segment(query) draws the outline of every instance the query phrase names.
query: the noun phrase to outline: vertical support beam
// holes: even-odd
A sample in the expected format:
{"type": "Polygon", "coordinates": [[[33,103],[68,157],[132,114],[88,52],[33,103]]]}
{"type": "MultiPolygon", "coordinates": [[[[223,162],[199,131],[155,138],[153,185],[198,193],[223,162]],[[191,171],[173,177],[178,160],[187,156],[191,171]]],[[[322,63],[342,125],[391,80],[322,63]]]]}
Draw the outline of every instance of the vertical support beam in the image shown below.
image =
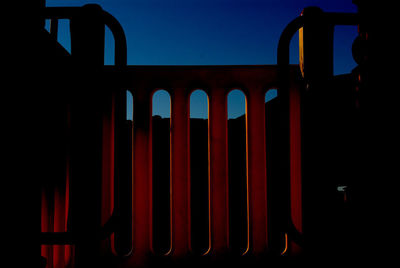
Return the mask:
{"type": "MultiPolygon", "coordinates": [[[[115,145],[114,141],[115,139],[115,101],[113,98],[109,103],[105,103],[103,119],[102,142],[102,188],[101,211],[101,225],[103,226],[108,220],[111,216],[114,209],[114,167],[115,161],[114,157],[115,145]]],[[[105,247],[109,247],[109,245],[105,245],[105,247]]]]}
{"type": "Polygon", "coordinates": [[[300,28],[299,33],[299,43],[300,65],[303,76],[307,84],[311,85],[323,83],[333,75],[333,33],[334,27],[330,24],[327,21],[322,10],[317,7],[308,7],[303,10],[302,15],[304,18],[304,27],[300,28]]]}
{"type": "Polygon", "coordinates": [[[360,245],[356,248],[352,247],[353,252],[370,256],[378,256],[391,255],[398,248],[389,246],[377,247],[371,247],[369,241],[374,241],[374,245],[391,245],[394,237],[384,235],[386,230],[396,228],[398,222],[393,220],[396,213],[387,213],[397,211],[398,198],[397,189],[394,185],[393,175],[398,173],[397,157],[391,157],[396,154],[398,141],[399,134],[396,122],[399,114],[397,102],[397,92],[393,90],[395,84],[393,79],[388,78],[392,72],[381,68],[386,64],[388,57],[381,54],[386,54],[382,49],[382,41],[387,39],[386,33],[382,30],[382,23],[375,22],[373,18],[385,14],[384,8],[378,8],[377,2],[370,1],[352,0],[357,5],[359,18],[357,43],[352,44],[358,46],[354,52],[359,55],[357,70],[357,91],[359,102],[357,109],[357,116],[355,150],[355,164],[357,171],[349,186],[350,190],[351,212],[352,225],[350,229],[351,234],[354,238],[355,244],[360,245]],[[383,190],[376,190],[378,181],[383,190]],[[370,198],[373,192],[374,198],[370,198]]]}
{"type": "Polygon", "coordinates": [[[50,34],[56,41],[58,37],[58,21],[59,23],[58,19],[53,18],[53,19],[50,20],[50,34]]]}
{"type": "Polygon", "coordinates": [[[228,194],[228,164],[227,153],[228,149],[227,142],[227,108],[226,89],[219,87],[214,87],[209,93],[209,151],[210,155],[209,159],[210,187],[210,211],[211,251],[210,253],[217,256],[227,252],[229,245],[229,212],[228,207],[229,203],[228,194]]]}
{"type": "Polygon", "coordinates": [[[104,104],[108,102],[107,95],[101,90],[103,86],[98,82],[104,61],[104,36],[105,28],[102,19],[102,11],[99,5],[88,5],[81,8],[78,14],[71,19],[71,51],[72,57],[79,69],[75,70],[79,84],[71,90],[70,100],[71,104],[71,130],[70,187],[70,203],[69,228],[79,240],[76,246],[76,267],[84,267],[96,265],[99,260],[100,248],[99,234],[101,226],[101,187],[102,182],[103,126],[104,104]]]}
{"type": "MultiPolygon", "coordinates": [[[[302,202],[304,206],[304,235],[308,238],[307,246],[319,243],[319,247],[312,248],[313,254],[328,254],[335,247],[333,242],[335,238],[332,231],[335,227],[333,221],[332,214],[336,191],[334,183],[336,177],[333,172],[327,172],[327,170],[335,170],[339,167],[336,162],[334,142],[338,137],[334,135],[333,120],[337,115],[335,111],[338,104],[333,101],[336,94],[332,91],[333,65],[333,26],[327,20],[326,15],[319,7],[308,7],[303,10],[304,26],[299,31],[300,64],[304,80],[307,88],[302,97],[302,160],[303,191],[304,195],[302,202]],[[321,239],[321,233],[324,233],[324,239],[321,239]]],[[[289,89],[289,112],[293,107],[293,89],[289,89]]],[[[291,116],[291,129],[295,122],[291,116]]],[[[294,161],[290,163],[293,169],[294,161]]],[[[291,171],[292,175],[297,171],[291,171]]]]}
{"type": "Polygon", "coordinates": [[[250,220],[249,224],[251,232],[250,235],[252,254],[259,255],[266,252],[268,245],[267,218],[267,179],[266,174],[265,117],[265,95],[262,88],[253,88],[248,92],[247,101],[247,162],[248,182],[249,216],[250,220]]]}
{"type": "Polygon", "coordinates": [[[99,70],[104,64],[104,46],[105,25],[103,21],[103,16],[101,7],[96,4],[89,4],[82,7],[77,15],[73,17],[70,22],[71,34],[71,56],[75,59],[76,63],[80,63],[79,67],[80,67],[88,73],[94,70],[84,68],[89,67],[99,70]]]}
{"type": "MultiPolygon", "coordinates": [[[[300,90],[299,85],[292,82],[289,89],[289,110],[290,124],[289,128],[290,142],[290,213],[293,225],[301,234],[303,230],[302,190],[301,147],[301,114],[300,105],[301,101],[300,96],[300,90]]],[[[298,245],[292,242],[289,249],[291,254],[295,255],[300,253],[301,249],[298,245]]]]}
{"type": "MultiPolygon", "coordinates": [[[[46,0],[39,0],[35,1],[31,1],[34,2],[35,11],[41,11],[36,14],[41,14],[41,13],[46,6],[46,0]]],[[[38,28],[35,29],[40,29],[44,27],[45,25],[45,18],[41,16],[37,16],[37,18],[34,26],[38,28]]]]}
{"type": "Polygon", "coordinates": [[[172,99],[171,128],[171,171],[172,193],[172,253],[173,257],[181,257],[189,254],[190,244],[190,169],[189,118],[189,105],[188,94],[184,88],[175,88],[171,95],[172,99]]]}

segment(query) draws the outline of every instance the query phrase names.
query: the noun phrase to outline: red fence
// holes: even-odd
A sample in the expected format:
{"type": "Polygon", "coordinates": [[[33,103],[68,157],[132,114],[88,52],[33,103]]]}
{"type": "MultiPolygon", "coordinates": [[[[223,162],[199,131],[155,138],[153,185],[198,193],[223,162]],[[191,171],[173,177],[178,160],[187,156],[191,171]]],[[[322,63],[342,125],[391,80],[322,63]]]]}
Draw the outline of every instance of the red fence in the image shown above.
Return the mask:
{"type": "MultiPolygon", "coordinates": [[[[207,93],[209,101],[208,137],[209,157],[208,197],[209,217],[209,249],[204,255],[217,256],[230,254],[229,239],[229,232],[227,120],[227,95],[231,89],[241,89],[246,97],[246,142],[247,174],[246,178],[247,190],[247,249],[243,255],[258,256],[269,252],[268,206],[267,185],[267,148],[269,144],[280,143],[279,139],[266,141],[265,95],[268,90],[277,87],[277,66],[155,66],[149,67],[129,66],[123,70],[116,71],[111,67],[104,70],[104,81],[116,81],[116,92],[128,90],[133,94],[133,125],[125,124],[126,137],[131,137],[131,143],[124,141],[126,148],[121,150],[131,152],[132,157],[125,153],[126,159],[132,170],[131,174],[125,171],[125,178],[132,189],[131,200],[131,231],[124,234],[130,237],[132,251],[126,250],[125,265],[141,263],[153,252],[152,243],[152,136],[152,97],[155,90],[161,88],[167,90],[171,97],[171,130],[170,144],[171,166],[170,189],[171,248],[167,255],[178,258],[191,256],[190,170],[189,113],[190,95],[193,90],[201,88],[207,93]]],[[[102,140],[101,186],[101,219],[103,226],[112,215],[115,196],[121,189],[115,190],[114,181],[116,155],[115,150],[118,135],[115,125],[115,107],[120,106],[125,108],[126,104],[117,102],[114,95],[112,101],[113,105],[108,108],[108,114],[103,116],[102,140]]],[[[300,150],[300,119],[299,84],[295,79],[299,66],[291,66],[290,99],[290,163],[291,169],[290,204],[293,221],[298,230],[302,229],[300,150]]],[[[65,232],[68,207],[68,190],[69,168],[66,164],[66,182],[54,193],[43,193],[42,232],[65,232]]],[[[73,246],[42,246],[42,255],[53,261],[54,267],[61,267],[71,259],[73,246]]],[[[116,239],[113,235],[101,242],[103,254],[112,253],[119,255],[115,245],[116,239]]],[[[266,117],[280,116],[279,106],[266,117]]]]}
{"type": "MultiPolygon", "coordinates": [[[[322,92],[328,108],[318,106],[320,96],[308,98],[308,108],[304,109],[303,97],[307,94],[303,87],[299,66],[289,65],[289,43],[294,33],[304,25],[304,17],[299,17],[290,23],[283,32],[278,47],[278,65],[248,66],[126,66],[126,41],[121,27],[114,18],[97,6],[88,5],[82,8],[46,9],[45,14],[55,22],[59,18],[71,18],[71,56],[67,84],[57,84],[61,98],[58,106],[51,111],[58,120],[54,124],[55,147],[54,176],[46,178],[42,186],[41,236],[42,256],[46,258],[48,267],[81,267],[85,266],[130,267],[149,265],[156,260],[171,260],[266,259],[270,256],[295,255],[301,252],[304,209],[303,185],[304,166],[313,167],[317,153],[325,153],[309,140],[313,136],[314,124],[321,122],[313,109],[317,108],[328,116],[322,126],[329,137],[336,138],[328,132],[336,128],[336,100],[329,89],[322,92]],[[208,176],[207,180],[208,236],[207,250],[200,255],[193,252],[192,229],[190,153],[190,94],[197,89],[203,89],[208,97],[208,176]],[[246,174],[245,178],[246,214],[245,246],[243,252],[232,252],[229,214],[230,208],[229,196],[227,96],[232,89],[241,89],[246,97],[246,174]],[[159,89],[166,89],[171,97],[170,142],[170,163],[169,194],[169,249],[162,256],[154,250],[154,227],[152,134],[152,94],[159,89]],[[104,24],[115,34],[115,66],[104,67],[104,24]],[[131,91],[133,98],[133,123],[126,120],[126,90],[131,91]],[[271,88],[278,88],[278,95],[273,105],[265,106],[265,94],[271,88]],[[304,154],[305,134],[309,135],[306,144],[310,150],[304,154]],[[305,124],[304,115],[310,120],[305,124]]],[[[310,74],[309,83],[325,74],[330,80],[329,67],[318,69],[311,61],[301,69],[310,74]]],[[[340,19],[332,24],[354,24],[354,15],[326,13],[327,20],[340,19]]],[[[346,86],[340,85],[347,95],[344,99],[352,100],[351,77],[345,77],[346,86]]],[[[323,34],[318,47],[329,50],[330,36],[323,34]]],[[[312,182],[321,182],[318,172],[314,173],[309,170],[305,171],[312,182]]],[[[331,161],[320,161],[320,170],[329,170],[331,161]]],[[[319,216],[310,216],[308,222],[313,221],[319,216]]],[[[317,27],[315,33],[326,33],[317,27]]],[[[345,113],[355,113],[350,107],[345,113]]],[[[310,58],[318,63],[319,57],[310,58]]]]}

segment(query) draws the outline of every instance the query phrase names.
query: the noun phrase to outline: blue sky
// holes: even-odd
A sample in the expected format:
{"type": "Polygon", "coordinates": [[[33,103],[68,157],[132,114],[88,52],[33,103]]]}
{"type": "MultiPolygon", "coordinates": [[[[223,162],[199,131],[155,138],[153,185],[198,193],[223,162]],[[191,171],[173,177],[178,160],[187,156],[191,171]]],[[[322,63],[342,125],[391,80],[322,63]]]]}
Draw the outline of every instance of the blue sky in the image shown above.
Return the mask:
{"type": "MultiPolygon", "coordinates": [[[[98,3],[118,20],[124,28],[128,45],[128,65],[243,65],[276,64],[276,54],[279,37],[285,26],[301,12],[305,6],[320,6],[324,11],[339,12],[356,12],[356,7],[351,0],[208,0],[56,0],[46,0],[47,6],[79,6],[89,3],[98,3]]],[[[349,73],[356,66],[351,55],[351,45],[357,33],[356,27],[350,26],[335,27],[334,56],[334,74],[349,73]]],[[[113,48],[111,35],[107,30],[106,35],[106,64],[113,64],[112,54],[113,48]]],[[[67,24],[61,21],[59,41],[69,50],[67,24]]],[[[298,63],[298,40],[296,35],[292,40],[291,53],[291,63],[298,63]]],[[[243,108],[234,97],[235,103],[230,111],[230,118],[240,114],[243,108]]],[[[161,108],[159,114],[166,115],[161,110],[169,110],[162,106],[161,102],[156,107],[161,108]]]]}

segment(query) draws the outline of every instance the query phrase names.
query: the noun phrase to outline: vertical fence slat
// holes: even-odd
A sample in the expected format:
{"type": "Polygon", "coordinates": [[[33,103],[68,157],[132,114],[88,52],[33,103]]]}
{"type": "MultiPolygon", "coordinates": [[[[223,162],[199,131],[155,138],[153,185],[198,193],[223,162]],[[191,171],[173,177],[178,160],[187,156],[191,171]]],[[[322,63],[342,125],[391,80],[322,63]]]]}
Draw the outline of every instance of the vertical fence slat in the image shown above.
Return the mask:
{"type": "Polygon", "coordinates": [[[226,93],[224,89],[215,87],[211,89],[209,96],[209,150],[210,156],[209,160],[210,176],[210,205],[211,255],[217,255],[226,252],[229,247],[229,230],[228,197],[228,180],[227,139],[227,106],[226,93]]]}
{"type": "Polygon", "coordinates": [[[248,93],[247,104],[247,156],[248,166],[247,170],[248,174],[248,191],[250,227],[251,253],[257,255],[266,252],[268,244],[267,229],[267,196],[266,173],[265,130],[265,98],[264,93],[261,88],[255,88],[248,93]]]}
{"type": "Polygon", "coordinates": [[[133,117],[134,127],[133,148],[134,152],[134,159],[133,212],[133,254],[126,263],[127,267],[134,265],[143,265],[145,261],[146,256],[152,251],[151,247],[152,235],[152,185],[151,160],[152,156],[151,149],[151,126],[150,122],[151,116],[151,95],[144,90],[139,90],[134,93],[134,113],[133,117]]]}
{"type": "Polygon", "coordinates": [[[189,251],[190,245],[190,193],[189,146],[189,106],[187,93],[186,93],[184,88],[176,88],[171,95],[172,99],[171,128],[171,164],[172,200],[172,240],[173,256],[177,257],[186,255],[189,251]]]}
{"type": "Polygon", "coordinates": [[[54,18],[50,20],[50,34],[56,41],[58,37],[58,24],[59,20],[54,18]]]}

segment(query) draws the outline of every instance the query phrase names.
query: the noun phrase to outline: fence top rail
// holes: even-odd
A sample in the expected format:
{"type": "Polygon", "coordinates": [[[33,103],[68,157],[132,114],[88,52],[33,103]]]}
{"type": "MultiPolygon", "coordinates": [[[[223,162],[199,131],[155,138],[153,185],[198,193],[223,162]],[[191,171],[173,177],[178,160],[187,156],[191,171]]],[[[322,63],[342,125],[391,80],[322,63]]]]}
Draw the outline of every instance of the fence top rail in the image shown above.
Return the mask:
{"type": "MultiPolygon", "coordinates": [[[[117,68],[114,66],[104,66],[104,78],[110,83],[116,85],[121,88],[135,90],[173,89],[178,87],[185,88],[189,90],[200,89],[208,90],[216,87],[230,89],[235,89],[250,90],[253,88],[260,88],[269,89],[278,87],[278,65],[187,65],[183,66],[179,65],[139,66],[134,66],[130,65],[122,68],[117,68]]],[[[298,65],[290,65],[290,81],[300,81],[300,70],[298,65]]]]}

